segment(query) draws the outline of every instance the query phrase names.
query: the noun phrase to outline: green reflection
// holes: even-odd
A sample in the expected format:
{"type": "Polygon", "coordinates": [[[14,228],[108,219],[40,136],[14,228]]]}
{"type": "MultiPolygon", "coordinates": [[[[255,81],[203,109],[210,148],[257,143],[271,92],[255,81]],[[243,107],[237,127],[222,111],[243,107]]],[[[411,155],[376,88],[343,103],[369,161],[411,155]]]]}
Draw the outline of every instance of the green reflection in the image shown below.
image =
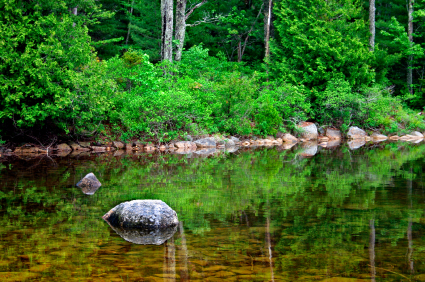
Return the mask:
{"type": "Polygon", "coordinates": [[[422,179],[425,147],[393,143],[374,148],[365,148],[354,151],[344,147],[337,150],[322,150],[314,157],[304,159],[301,155],[302,149],[284,150],[274,148],[220,155],[205,159],[176,155],[153,156],[149,155],[127,156],[116,158],[106,155],[76,159],[56,159],[54,165],[49,159],[37,160],[32,163],[15,162],[2,165],[0,191],[0,270],[7,281],[65,279],[74,281],[136,281],[141,278],[146,281],[183,280],[273,281],[354,281],[358,279],[377,281],[401,281],[425,277],[423,233],[425,192],[422,179]],[[135,199],[161,199],[178,212],[181,227],[172,240],[161,246],[137,246],[124,241],[101,219],[102,215],[119,203],[135,199]],[[93,172],[103,184],[94,195],[88,196],[73,185],[89,172],[93,172]]]}

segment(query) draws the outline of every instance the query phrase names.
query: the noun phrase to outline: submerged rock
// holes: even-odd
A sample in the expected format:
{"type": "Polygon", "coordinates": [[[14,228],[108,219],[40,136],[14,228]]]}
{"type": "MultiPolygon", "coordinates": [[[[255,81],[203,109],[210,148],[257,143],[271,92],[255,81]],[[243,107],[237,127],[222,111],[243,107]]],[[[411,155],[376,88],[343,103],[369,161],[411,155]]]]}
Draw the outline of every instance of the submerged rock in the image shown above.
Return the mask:
{"type": "Polygon", "coordinates": [[[115,228],[134,229],[148,229],[153,230],[173,227],[178,225],[178,220],[176,212],[167,205],[167,204],[160,200],[134,200],[132,201],[124,202],[116,206],[103,216],[102,218],[115,228]]]}
{"type": "Polygon", "coordinates": [[[113,230],[121,237],[125,240],[132,243],[136,244],[151,245],[160,245],[169,239],[173,237],[177,230],[177,225],[173,227],[167,228],[156,229],[152,230],[153,229],[137,228],[129,228],[127,229],[110,225],[113,230]]]}
{"type": "Polygon", "coordinates": [[[75,185],[80,188],[81,188],[83,193],[89,195],[93,195],[98,189],[101,185],[100,181],[99,181],[93,173],[90,173],[88,174],[75,185]]]}

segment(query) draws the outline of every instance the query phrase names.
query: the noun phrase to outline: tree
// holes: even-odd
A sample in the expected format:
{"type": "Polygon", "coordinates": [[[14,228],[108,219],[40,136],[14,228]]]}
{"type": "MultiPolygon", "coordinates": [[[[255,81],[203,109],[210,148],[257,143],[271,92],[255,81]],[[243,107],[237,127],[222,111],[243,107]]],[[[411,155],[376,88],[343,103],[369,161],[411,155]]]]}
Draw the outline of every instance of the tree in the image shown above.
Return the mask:
{"type": "MultiPolygon", "coordinates": [[[[102,71],[103,64],[96,62],[87,28],[83,23],[90,19],[86,17],[79,18],[69,12],[65,1],[42,1],[41,3],[22,1],[10,1],[0,0],[0,31],[0,97],[0,121],[13,121],[15,126],[22,128],[42,125],[51,122],[65,130],[68,125],[84,126],[101,119],[108,102],[104,100],[112,89],[109,81],[103,81],[99,75],[102,71]],[[106,95],[94,95],[100,92],[106,95]]],[[[82,3],[73,3],[73,7],[84,7],[82,3]]],[[[91,7],[86,7],[85,12],[91,7]]]]}
{"type": "MultiPolygon", "coordinates": [[[[408,0],[408,37],[410,42],[410,47],[414,46],[413,45],[413,10],[414,0],[408,0]]],[[[410,55],[408,59],[407,80],[407,84],[410,94],[413,94],[413,86],[412,88],[413,80],[413,55],[410,55]]]]}
{"type": "Polygon", "coordinates": [[[272,7],[273,1],[271,0],[265,0],[267,4],[265,12],[265,20],[264,18],[265,26],[265,57],[266,61],[268,61],[270,54],[270,44],[269,46],[270,39],[271,25],[272,11],[272,7]]]}
{"type": "Polygon", "coordinates": [[[173,0],[161,0],[161,16],[162,22],[161,45],[161,60],[166,60],[170,62],[173,60],[172,55],[172,47],[173,25],[173,0]]]}
{"type": "Polygon", "coordinates": [[[370,51],[374,51],[375,45],[375,32],[376,34],[375,27],[375,14],[376,10],[375,5],[375,0],[370,0],[369,3],[369,18],[370,36],[369,43],[370,47],[370,51]]]}

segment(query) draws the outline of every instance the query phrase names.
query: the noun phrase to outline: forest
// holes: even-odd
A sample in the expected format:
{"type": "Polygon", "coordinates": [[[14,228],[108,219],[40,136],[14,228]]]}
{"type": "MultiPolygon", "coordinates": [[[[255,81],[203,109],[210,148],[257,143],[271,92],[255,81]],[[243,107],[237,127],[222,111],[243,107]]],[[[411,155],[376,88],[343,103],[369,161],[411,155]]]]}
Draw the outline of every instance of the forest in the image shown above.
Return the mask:
{"type": "Polygon", "coordinates": [[[425,130],[422,112],[424,107],[425,41],[425,0],[419,0],[192,0],[0,0],[0,144],[29,136],[52,136],[56,134],[89,137],[105,135],[126,141],[136,138],[145,138],[165,142],[189,134],[274,135],[278,132],[295,132],[300,121],[313,121],[325,127],[336,127],[344,131],[353,125],[387,134],[398,134],[413,130],[425,130]]]}

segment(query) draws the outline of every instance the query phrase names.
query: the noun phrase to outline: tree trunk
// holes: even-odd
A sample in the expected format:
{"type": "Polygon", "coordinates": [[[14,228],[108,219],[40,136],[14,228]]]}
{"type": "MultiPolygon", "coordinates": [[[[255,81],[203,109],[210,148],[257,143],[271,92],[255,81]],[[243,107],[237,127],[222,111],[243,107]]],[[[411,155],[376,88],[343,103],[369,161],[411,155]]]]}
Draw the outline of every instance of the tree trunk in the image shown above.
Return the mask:
{"type": "Polygon", "coordinates": [[[370,36],[369,42],[370,46],[370,51],[374,51],[375,43],[375,35],[376,31],[375,26],[375,14],[376,10],[375,5],[375,0],[370,0],[369,7],[369,18],[370,36]]]}
{"type": "Polygon", "coordinates": [[[161,13],[162,23],[161,46],[161,57],[162,61],[167,60],[171,63],[173,59],[172,56],[172,45],[173,23],[173,0],[161,0],[161,13]]]}
{"type": "Polygon", "coordinates": [[[132,0],[131,6],[130,9],[130,17],[128,26],[128,30],[125,44],[127,45],[129,40],[131,27],[131,19],[133,11],[134,4],[134,0],[132,0]]]}
{"type": "MultiPolygon", "coordinates": [[[[70,8],[69,10],[71,13],[72,14],[75,16],[79,15],[78,14],[78,7],[73,7],[75,8],[70,8]]],[[[75,21],[72,26],[73,26],[74,29],[76,25],[75,21]]]]}
{"type": "Polygon", "coordinates": [[[265,0],[268,2],[265,11],[266,9],[265,16],[265,60],[268,61],[270,54],[270,48],[269,44],[270,38],[271,25],[272,9],[272,4],[273,6],[272,0],[265,0]]]}
{"type": "Polygon", "coordinates": [[[187,0],[177,0],[176,13],[176,22],[175,35],[175,39],[179,41],[179,43],[176,50],[175,59],[177,61],[181,61],[183,47],[184,45],[186,26],[186,19],[185,21],[186,16],[185,9],[186,11],[187,0]]]}
{"type": "MultiPolygon", "coordinates": [[[[413,44],[413,10],[414,0],[409,0],[408,5],[408,36],[410,43],[411,48],[413,44]]],[[[407,80],[407,84],[410,94],[413,94],[413,90],[412,86],[413,82],[413,71],[412,67],[413,63],[413,57],[411,54],[408,59],[407,80]]]]}

